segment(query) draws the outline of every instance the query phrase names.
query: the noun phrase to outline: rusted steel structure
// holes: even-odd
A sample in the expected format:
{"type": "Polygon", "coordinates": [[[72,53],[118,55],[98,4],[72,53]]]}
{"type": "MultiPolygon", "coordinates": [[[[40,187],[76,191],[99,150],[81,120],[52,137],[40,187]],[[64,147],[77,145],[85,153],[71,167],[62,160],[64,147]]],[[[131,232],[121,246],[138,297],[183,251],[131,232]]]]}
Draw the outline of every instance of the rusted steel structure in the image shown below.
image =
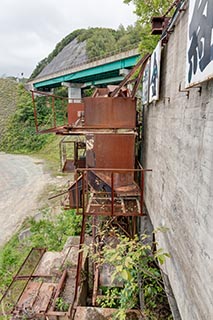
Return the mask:
{"type": "Polygon", "coordinates": [[[41,260],[46,250],[44,249],[33,248],[28,255],[22,264],[14,277],[10,285],[0,300],[0,304],[1,308],[0,315],[7,315],[13,313],[17,313],[22,304],[22,300],[24,295],[25,295],[27,290],[29,290],[29,285],[31,281],[34,277],[34,272],[36,268],[41,260]]]}
{"type": "Polygon", "coordinates": [[[62,172],[71,172],[75,170],[75,168],[85,168],[86,164],[86,154],[85,156],[86,150],[86,146],[85,142],[79,139],[67,139],[67,137],[64,137],[60,142],[59,147],[60,151],[61,169],[62,172]]]}
{"type": "MultiPolygon", "coordinates": [[[[143,192],[144,192],[145,175],[148,170],[143,169],[138,158],[139,145],[141,141],[141,127],[139,114],[137,106],[136,92],[141,80],[149,55],[145,55],[122,82],[120,86],[96,89],[92,97],[84,98],[80,101],[63,98],[42,92],[32,91],[36,129],[37,133],[53,133],[64,136],[60,144],[61,165],[62,171],[67,172],[75,171],[75,180],[68,188],[67,192],[68,198],[68,204],[66,208],[76,208],[76,214],[83,215],[79,247],[81,248],[85,240],[86,223],[88,218],[92,219],[93,241],[96,241],[97,228],[101,225],[103,221],[107,221],[111,227],[115,226],[120,229],[122,233],[131,237],[136,233],[136,218],[144,214],[143,192]],[[137,69],[140,69],[137,78],[131,79],[137,69]],[[127,86],[131,84],[131,89],[127,86]]],[[[49,284],[44,284],[40,277],[33,281],[37,274],[22,275],[22,278],[28,280],[21,295],[17,300],[12,310],[14,316],[21,311],[22,306],[26,306],[26,301],[30,300],[31,308],[35,305],[43,291],[47,293],[39,308],[34,308],[33,315],[35,319],[46,316],[56,319],[63,317],[72,318],[79,298],[81,283],[81,274],[84,260],[82,251],[79,251],[77,267],[73,272],[75,280],[75,289],[72,298],[69,302],[70,306],[68,311],[63,314],[55,311],[54,306],[67,277],[67,271],[63,272],[55,283],[49,278],[49,284]]],[[[95,307],[98,294],[98,287],[104,282],[103,272],[94,265],[94,284],[92,298],[92,303],[95,307]]]]}
{"type": "MultiPolygon", "coordinates": [[[[45,259],[45,255],[49,253],[44,249],[33,248],[28,255],[13,279],[10,285],[0,300],[0,315],[6,318],[10,315],[12,320],[23,319],[50,319],[54,320],[59,319],[67,319],[69,315],[68,307],[73,303],[75,288],[76,270],[77,260],[76,249],[76,245],[70,244],[66,249],[61,256],[61,260],[57,268],[54,272],[47,266],[48,264],[45,259]],[[66,310],[63,310],[57,305],[61,298],[67,306],[66,310]],[[72,266],[68,269],[66,265],[72,263],[72,266]],[[73,249],[75,250],[73,255],[73,249]]],[[[85,295],[86,286],[82,285],[80,295],[85,295]]],[[[86,258],[82,262],[86,273],[86,258]]]]}
{"type": "MultiPolygon", "coordinates": [[[[58,97],[52,96],[46,93],[32,92],[36,122],[36,131],[42,133],[54,133],[64,136],[61,143],[62,171],[75,171],[75,181],[68,187],[68,208],[76,208],[76,213],[83,216],[80,240],[80,249],[85,240],[86,219],[92,215],[93,233],[93,241],[95,241],[97,226],[101,223],[100,217],[108,219],[110,223],[119,227],[121,231],[131,236],[136,232],[136,217],[144,214],[143,202],[144,178],[147,171],[142,168],[137,156],[141,135],[141,129],[138,116],[136,92],[141,80],[149,55],[145,55],[122,82],[120,86],[96,89],[92,97],[85,98],[80,101],[67,101],[66,109],[58,110],[57,103],[58,97]],[[38,95],[44,95],[44,102],[52,111],[49,127],[40,126],[36,102],[38,95]],[[66,149],[69,141],[73,146],[73,157],[68,159],[66,149]],[[139,74],[133,81],[132,77],[139,68],[139,74]],[[80,147],[84,152],[84,156],[79,157],[80,147]],[[64,123],[59,123],[63,118],[65,114],[64,123]],[[126,86],[131,83],[131,90],[126,86]],[[59,122],[57,113],[61,114],[59,122]],[[72,137],[72,142],[66,137],[72,137]]],[[[78,299],[81,280],[81,273],[83,257],[83,253],[79,252],[76,277],[75,293],[69,311],[69,317],[72,317],[78,299]]],[[[94,266],[94,284],[92,301],[95,306],[100,284],[100,271],[94,266]]],[[[60,105],[64,107],[64,98],[60,105]]]]}

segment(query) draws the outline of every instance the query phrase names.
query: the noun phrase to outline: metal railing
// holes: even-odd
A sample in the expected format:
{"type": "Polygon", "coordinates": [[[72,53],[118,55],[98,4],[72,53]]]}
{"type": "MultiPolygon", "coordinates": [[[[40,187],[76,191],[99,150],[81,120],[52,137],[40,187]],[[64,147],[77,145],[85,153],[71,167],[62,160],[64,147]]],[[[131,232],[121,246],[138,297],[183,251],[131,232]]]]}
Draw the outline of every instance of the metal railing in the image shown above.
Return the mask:
{"type": "MultiPolygon", "coordinates": [[[[34,112],[35,125],[37,133],[47,133],[53,131],[57,128],[68,124],[68,111],[67,109],[68,103],[76,102],[77,99],[72,99],[65,97],[55,95],[48,93],[35,90],[31,90],[34,112]]],[[[81,99],[78,100],[81,102],[81,99]]]]}
{"type": "Polygon", "coordinates": [[[77,214],[103,216],[143,216],[144,190],[144,184],[145,182],[144,177],[145,173],[153,170],[147,169],[104,169],[89,168],[85,169],[76,169],[77,173],[82,177],[82,190],[80,193],[78,184],[75,185],[76,212],[77,214]],[[138,180],[138,183],[134,182],[138,180]]]}
{"type": "Polygon", "coordinates": [[[8,315],[12,313],[14,308],[18,302],[21,296],[28,284],[33,275],[33,274],[41,259],[46,250],[45,249],[37,248],[32,248],[30,252],[20,267],[9,286],[3,295],[0,300],[0,307],[1,305],[0,315],[8,315]]]}
{"type": "MultiPolygon", "coordinates": [[[[59,71],[56,71],[54,74],[64,72],[70,69],[82,66],[86,64],[87,64],[101,60],[123,53],[125,54],[126,53],[133,50],[137,50],[140,43],[139,41],[137,44],[129,45],[124,48],[120,48],[111,52],[107,52],[107,53],[103,55],[99,55],[94,57],[82,60],[80,62],[72,64],[71,66],[64,68],[59,71]]],[[[53,74],[53,73],[54,72],[50,72],[39,77],[39,76],[34,79],[35,81],[31,80],[35,83],[40,81],[39,80],[49,76],[53,74]]]]}

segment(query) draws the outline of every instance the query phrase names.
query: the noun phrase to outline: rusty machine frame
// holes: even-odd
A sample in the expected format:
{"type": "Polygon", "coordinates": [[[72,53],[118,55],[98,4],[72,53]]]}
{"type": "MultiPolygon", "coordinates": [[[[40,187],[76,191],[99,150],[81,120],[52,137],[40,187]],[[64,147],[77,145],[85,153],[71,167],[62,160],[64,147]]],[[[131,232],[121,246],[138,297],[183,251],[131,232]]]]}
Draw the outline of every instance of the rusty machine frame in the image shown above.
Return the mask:
{"type": "MultiPolygon", "coordinates": [[[[97,225],[100,223],[100,219],[108,219],[109,223],[118,227],[128,236],[133,236],[136,231],[136,218],[144,215],[144,192],[145,174],[152,170],[142,168],[138,158],[136,145],[138,144],[141,133],[141,129],[136,104],[137,100],[135,96],[150,54],[146,54],[135,66],[119,86],[110,86],[106,88],[97,89],[92,96],[76,102],[43,92],[32,91],[36,131],[40,133],[53,133],[64,136],[60,144],[62,167],[63,171],[75,171],[75,180],[69,187],[67,191],[68,197],[68,207],[76,209],[76,214],[82,215],[82,224],[79,247],[81,248],[85,240],[85,232],[87,219],[91,216],[93,228],[93,241],[95,241],[97,225]],[[68,159],[66,153],[66,137],[72,137],[71,142],[74,148],[73,159],[68,159]],[[49,117],[47,124],[43,124],[39,112],[44,106],[49,117]],[[135,70],[139,70],[138,76],[134,78],[135,70]],[[37,105],[39,98],[43,105],[37,105]],[[83,149],[84,157],[80,154],[83,149]],[[61,103],[56,103],[57,99],[61,103]]],[[[69,319],[73,317],[79,293],[79,289],[81,282],[81,273],[83,262],[83,252],[79,250],[74,296],[67,313],[54,312],[52,307],[47,306],[35,317],[54,316],[65,316],[69,319]]],[[[13,280],[12,286],[19,279],[25,279],[26,283],[14,306],[10,311],[14,315],[27,293],[26,289],[30,279],[37,276],[33,273],[35,266],[30,274],[24,275],[19,271],[13,280]]],[[[67,276],[63,272],[58,282],[49,293],[49,303],[55,300],[61,289],[67,276]]],[[[98,271],[94,270],[94,286],[92,301],[93,305],[96,304],[98,281],[97,277],[98,271]]],[[[8,290],[1,300],[5,300],[10,290],[8,290]]]]}

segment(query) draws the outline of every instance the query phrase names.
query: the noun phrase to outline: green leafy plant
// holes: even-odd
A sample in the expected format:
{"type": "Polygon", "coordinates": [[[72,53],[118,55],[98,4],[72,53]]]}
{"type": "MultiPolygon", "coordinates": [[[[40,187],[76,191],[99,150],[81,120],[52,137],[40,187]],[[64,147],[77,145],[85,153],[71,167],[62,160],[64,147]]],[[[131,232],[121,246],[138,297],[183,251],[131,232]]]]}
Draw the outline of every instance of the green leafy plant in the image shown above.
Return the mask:
{"type": "MultiPolygon", "coordinates": [[[[140,45],[139,47],[142,54],[153,51],[159,40],[159,35],[152,35],[151,32],[151,23],[152,17],[157,16],[163,16],[174,1],[172,0],[142,0],[144,1],[138,0],[123,0],[123,2],[127,4],[132,3],[135,5],[135,12],[138,18],[136,25],[140,25],[140,45]]],[[[172,16],[172,12],[168,15],[172,16]]]]}
{"type": "Polygon", "coordinates": [[[56,302],[55,307],[57,311],[65,312],[68,311],[69,307],[69,304],[65,302],[63,298],[62,297],[58,297],[56,300],[56,302]]]}
{"type": "Polygon", "coordinates": [[[30,219],[30,230],[32,234],[30,240],[31,246],[36,247],[45,247],[49,249],[47,250],[54,251],[60,251],[63,247],[68,237],[72,235],[73,236],[80,234],[81,222],[82,217],[80,215],[76,215],[75,210],[63,210],[63,212],[54,217],[53,217],[47,212],[44,216],[40,221],[35,221],[34,219],[30,219]]]}
{"type": "MultiPolygon", "coordinates": [[[[139,300],[140,288],[142,291],[142,297],[144,308],[144,313],[148,312],[154,315],[161,304],[168,303],[165,292],[158,263],[163,264],[170,255],[161,248],[153,253],[152,248],[153,244],[148,235],[142,235],[140,240],[137,235],[131,239],[124,235],[119,234],[118,230],[114,229],[110,232],[114,234],[114,237],[108,237],[107,242],[103,239],[108,236],[102,230],[100,236],[102,243],[105,243],[100,250],[99,244],[97,244],[96,253],[91,253],[92,258],[97,265],[101,268],[104,264],[112,266],[112,270],[113,270],[111,278],[112,287],[107,289],[104,296],[98,299],[98,304],[103,307],[115,307],[119,309],[114,315],[114,319],[126,320],[126,312],[131,309],[139,308],[139,300]],[[121,288],[117,288],[114,283],[114,281],[124,284],[121,288]]],[[[154,231],[154,234],[163,230],[158,229],[154,231]]],[[[153,245],[158,246],[157,241],[153,245]]],[[[158,318],[161,319],[168,319],[166,318],[158,318]]]]}
{"type": "Polygon", "coordinates": [[[102,307],[117,308],[119,305],[119,301],[120,292],[120,288],[105,288],[105,290],[101,289],[103,290],[104,297],[101,297],[97,298],[97,303],[102,307]]]}

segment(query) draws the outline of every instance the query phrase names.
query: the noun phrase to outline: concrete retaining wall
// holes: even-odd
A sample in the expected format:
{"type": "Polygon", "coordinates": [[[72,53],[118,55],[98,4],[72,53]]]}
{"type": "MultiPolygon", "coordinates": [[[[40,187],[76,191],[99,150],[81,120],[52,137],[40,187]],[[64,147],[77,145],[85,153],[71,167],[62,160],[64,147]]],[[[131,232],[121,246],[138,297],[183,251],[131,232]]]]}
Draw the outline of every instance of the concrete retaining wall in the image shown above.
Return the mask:
{"type": "Polygon", "coordinates": [[[174,30],[170,37],[169,41],[162,53],[160,101],[149,105],[145,109],[145,149],[143,163],[144,168],[152,168],[153,172],[146,175],[146,183],[145,198],[146,206],[154,227],[162,225],[167,226],[170,230],[164,235],[160,235],[159,240],[160,246],[171,253],[171,257],[165,265],[165,271],[168,275],[170,283],[176,299],[181,316],[183,320],[208,320],[213,318],[213,196],[213,80],[202,84],[202,91],[200,96],[197,88],[191,88],[188,99],[185,92],[179,92],[179,82],[184,87],[185,76],[188,10],[181,13],[174,30]]]}

